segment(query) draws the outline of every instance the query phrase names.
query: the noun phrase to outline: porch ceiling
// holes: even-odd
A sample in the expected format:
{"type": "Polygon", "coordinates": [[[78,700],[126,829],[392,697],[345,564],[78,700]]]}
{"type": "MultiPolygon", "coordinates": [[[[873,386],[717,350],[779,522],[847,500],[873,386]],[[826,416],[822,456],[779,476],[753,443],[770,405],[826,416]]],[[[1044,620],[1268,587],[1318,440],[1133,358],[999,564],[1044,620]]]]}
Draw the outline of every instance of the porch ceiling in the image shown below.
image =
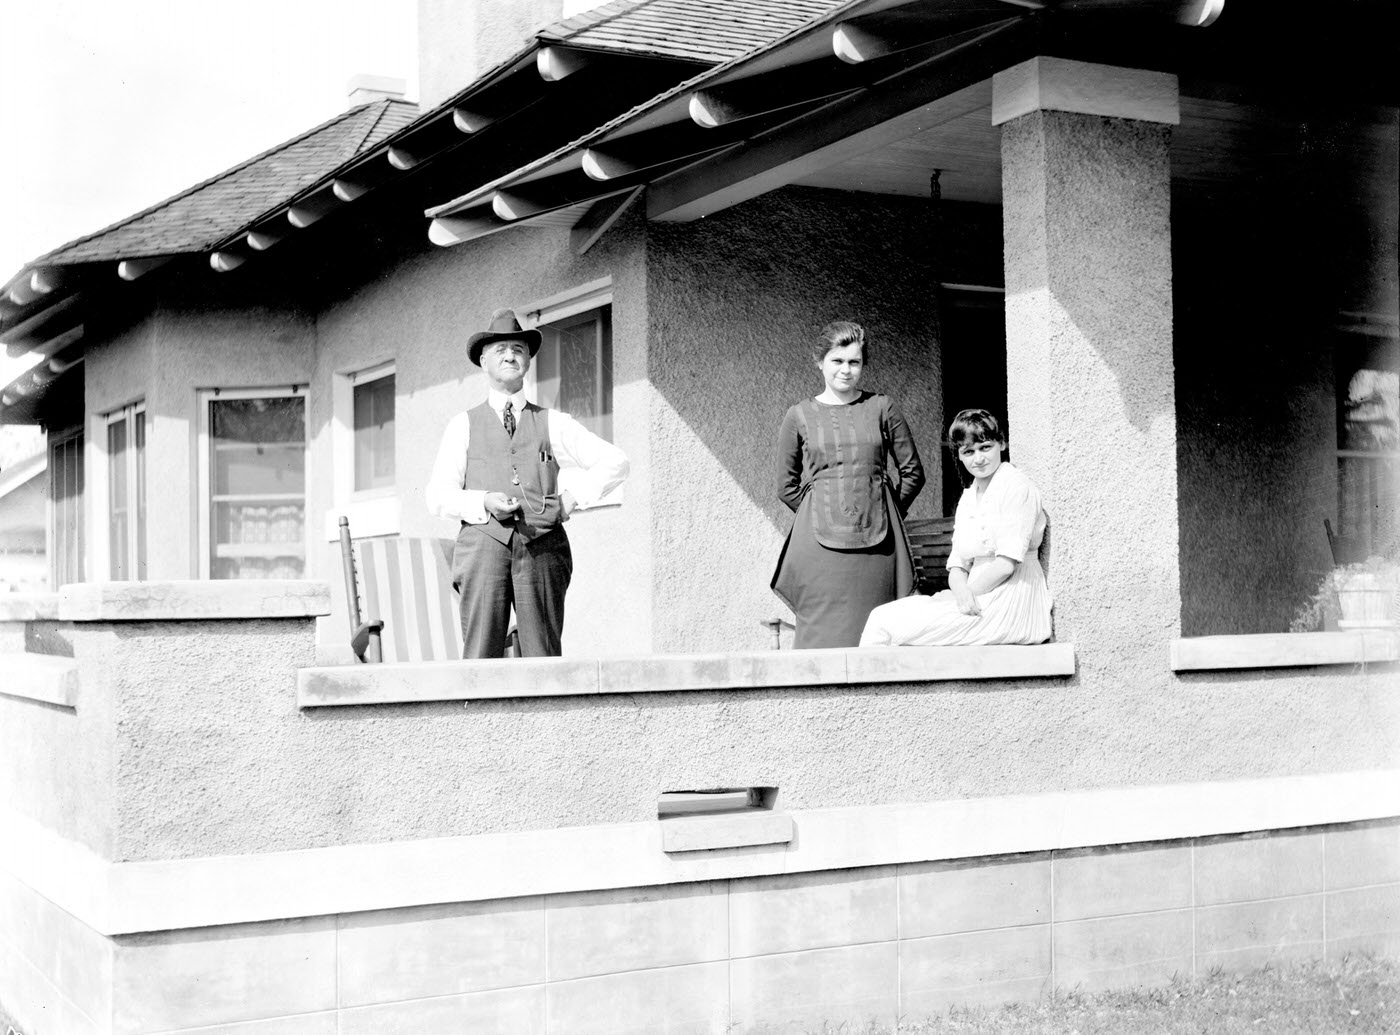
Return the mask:
{"type": "MultiPolygon", "coordinates": [[[[885,124],[883,135],[892,138],[856,156],[821,167],[792,182],[807,186],[882,194],[928,197],[931,170],[940,169],[939,186],[943,199],[994,204],[1001,202],[1000,128],[992,125],[990,78],[885,124]]],[[[1304,164],[1327,129],[1337,130],[1336,115],[1322,125],[1315,111],[1186,94],[1186,85],[1180,101],[1181,123],[1172,129],[1171,156],[1173,182],[1179,191],[1202,196],[1243,189],[1283,176],[1305,176],[1304,164]]],[[[1345,120],[1346,141],[1329,156],[1334,173],[1349,173],[1350,188],[1380,199],[1396,193],[1400,136],[1395,109],[1373,107],[1355,112],[1345,120]]]]}
{"type": "Polygon", "coordinates": [[[843,8],[771,47],[706,73],[515,171],[428,210],[435,243],[453,245],[645,184],[648,218],[669,221],[698,219],[780,186],[797,184],[876,193],[926,196],[931,170],[940,169],[942,197],[995,204],[1000,201],[1000,133],[991,120],[991,74],[1037,54],[1171,72],[1181,85],[1181,123],[1172,135],[1173,176],[1179,189],[1206,194],[1254,190],[1261,180],[1344,178],[1349,191],[1372,198],[1396,193],[1397,87],[1386,71],[1395,64],[1397,8],[1374,0],[1340,0],[1323,20],[1301,0],[1230,0],[1217,22],[1193,20],[1200,5],[1179,0],[1055,0],[1028,2],[875,0],[843,8]]]}

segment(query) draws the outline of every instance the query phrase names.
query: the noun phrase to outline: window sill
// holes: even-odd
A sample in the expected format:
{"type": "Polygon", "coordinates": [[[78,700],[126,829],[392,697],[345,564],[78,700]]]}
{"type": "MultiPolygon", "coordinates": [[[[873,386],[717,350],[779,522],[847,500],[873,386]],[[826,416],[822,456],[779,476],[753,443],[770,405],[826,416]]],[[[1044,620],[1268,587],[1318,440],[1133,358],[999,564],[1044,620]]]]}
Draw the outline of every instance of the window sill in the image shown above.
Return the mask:
{"type": "Polygon", "coordinates": [[[1170,644],[1171,667],[1175,672],[1187,671],[1340,665],[1394,662],[1400,659],[1400,632],[1393,628],[1333,632],[1213,636],[1177,639],[1170,644]]]}
{"type": "Polygon", "coordinates": [[[1073,676],[1076,667],[1073,643],[1054,643],[1028,646],[949,647],[811,650],[653,656],[629,658],[481,660],[306,668],[298,671],[297,706],[315,707],[436,701],[717,690],[745,691],[784,687],[823,687],[883,683],[930,683],[1073,676]]]}
{"type": "Polygon", "coordinates": [[[58,620],[74,622],[256,620],[321,617],[330,613],[329,584],[317,580],[195,580],[132,582],[83,583],[64,586],[59,592],[58,620]]]}
{"type": "Polygon", "coordinates": [[[0,669],[6,673],[1,693],[7,696],[32,700],[68,708],[76,708],[79,674],[77,661],[67,657],[25,653],[0,654],[0,669]]]}
{"type": "Polygon", "coordinates": [[[705,851],[761,845],[789,844],[793,839],[793,823],[791,815],[785,812],[757,809],[748,811],[704,816],[688,816],[664,818],[659,821],[663,852],[670,853],[705,851]]]}
{"type": "Polygon", "coordinates": [[[401,505],[398,496],[387,494],[382,496],[358,499],[342,503],[328,510],[325,515],[325,538],[327,542],[337,542],[339,538],[339,520],[342,515],[348,518],[351,534],[355,539],[396,535],[400,532],[401,505]]]}
{"type": "Polygon", "coordinates": [[[46,593],[0,594],[0,621],[29,621],[58,619],[59,594],[55,591],[46,593]]]}

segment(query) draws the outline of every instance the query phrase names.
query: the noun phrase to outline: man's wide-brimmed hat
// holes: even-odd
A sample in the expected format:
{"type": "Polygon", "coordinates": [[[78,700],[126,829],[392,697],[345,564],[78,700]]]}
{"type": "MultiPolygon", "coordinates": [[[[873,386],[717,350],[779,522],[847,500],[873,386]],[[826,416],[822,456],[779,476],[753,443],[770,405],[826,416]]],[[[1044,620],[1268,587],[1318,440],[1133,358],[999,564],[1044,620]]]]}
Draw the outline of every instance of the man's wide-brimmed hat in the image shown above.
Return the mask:
{"type": "Polygon", "coordinates": [[[495,310],[492,316],[488,330],[473,334],[468,341],[469,359],[474,364],[480,366],[480,355],[483,348],[490,343],[505,340],[516,340],[525,344],[532,358],[541,346],[542,336],[538,330],[522,328],[513,310],[506,308],[495,310]]]}

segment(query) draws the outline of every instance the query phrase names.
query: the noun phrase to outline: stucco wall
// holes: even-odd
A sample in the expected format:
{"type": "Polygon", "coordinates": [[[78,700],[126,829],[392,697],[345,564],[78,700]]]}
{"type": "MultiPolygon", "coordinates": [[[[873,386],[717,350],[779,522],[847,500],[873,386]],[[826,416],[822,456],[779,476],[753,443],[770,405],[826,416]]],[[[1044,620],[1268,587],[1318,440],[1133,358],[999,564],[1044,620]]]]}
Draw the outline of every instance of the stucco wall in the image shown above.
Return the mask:
{"type": "MultiPolygon", "coordinates": [[[[171,301],[157,307],[150,316],[86,353],[86,405],[89,418],[87,457],[95,465],[105,456],[106,438],[101,416],[122,405],[145,400],[147,418],[147,550],[149,579],[182,579],[200,576],[198,472],[199,390],[207,388],[281,388],[309,382],[313,353],[313,325],[291,306],[195,304],[171,301]]],[[[86,511],[93,534],[106,536],[108,501],[92,491],[96,472],[89,471],[86,511]]]]}
{"type": "Polygon", "coordinates": [[[387,359],[396,362],[395,465],[403,535],[454,536],[458,523],[430,517],[423,496],[443,428],[452,416],[485,400],[488,388],[484,375],[467,359],[466,342],[470,334],[485,327],[493,310],[504,305],[519,308],[605,277],[613,278],[613,440],[631,460],[632,474],[623,489],[623,504],[575,514],[567,528],[574,555],[574,577],[567,597],[564,653],[589,655],[646,652],[652,648],[649,601],[644,588],[650,585],[649,496],[653,473],[648,428],[652,389],[647,385],[645,252],[637,216],[622,221],[581,258],[571,249],[567,229],[519,229],[448,249],[430,248],[406,256],[324,308],[318,316],[311,417],[314,439],[309,506],[313,561],[310,574],[335,583],[334,612],[321,626],[321,640],[334,645],[348,638],[337,546],[327,543],[321,529],[332,506],[330,425],[333,378],[387,359]]]}
{"type": "Polygon", "coordinates": [[[786,407],[824,388],[809,351],[822,327],[833,319],[852,319],[865,325],[873,353],[862,387],[894,396],[909,419],[926,469],[927,485],[911,516],[939,515],[941,395],[936,292],[927,202],[796,188],[777,191],[695,223],[650,225],[648,256],[650,373],[657,398],[652,416],[655,649],[668,652],[762,647],[768,634],[759,621],[790,614],[771,592],[768,583],[792,515],[776,499],[774,442],[786,407]]]}
{"type": "Polygon", "coordinates": [[[1187,782],[1383,768],[1400,762],[1393,733],[1400,725],[1394,666],[1171,676],[1168,672],[1147,686],[1096,677],[611,695],[297,710],[294,669],[311,663],[313,634],[309,621],[75,623],[71,630],[84,682],[99,688],[95,706],[115,738],[115,831],[110,858],[118,861],[286,849],[652,819],[662,791],[722,786],[776,786],[781,808],[800,809],[942,800],[1069,789],[1187,782]]]}
{"type": "MultiPolygon", "coordinates": [[[[6,695],[6,675],[0,671],[0,802],[62,837],[69,838],[109,859],[116,850],[117,812],[116,762],[119,749],[116,723],[117,695],[113,693],[100,657],[83,654],[94,673],[80,685],[77,709],[6,695]]],[[[49,622],[3,623],[6,635],[0,649],[66,656],[77,655],[69,631],[49,622]]]]}
{"type": "Polygon", "coordinates": [[[417,0],[419,76],[418,95],[421,110],[427,111],[471,83],[494,66],[522,49],[534,32],[560,18],[563,10],[562,0],[417,0]]]}

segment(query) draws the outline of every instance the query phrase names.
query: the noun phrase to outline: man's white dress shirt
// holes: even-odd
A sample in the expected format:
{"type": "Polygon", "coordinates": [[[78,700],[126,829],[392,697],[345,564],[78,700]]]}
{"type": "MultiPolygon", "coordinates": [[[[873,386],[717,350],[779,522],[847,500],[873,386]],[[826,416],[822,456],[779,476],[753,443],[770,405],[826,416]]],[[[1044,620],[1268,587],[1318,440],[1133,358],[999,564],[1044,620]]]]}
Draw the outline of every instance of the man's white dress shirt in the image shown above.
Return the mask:
{"type": "MultiPolygon", "coordinates": [[[[631,468],[628,459],[619,448],[591,432],[570,415],[550,407],[547,412],[547,427],[551,450],[560,465],[559,491],[569,491],[580,508],[591,507],[623,483],[631,468]]],[[[490,518],[483,504],[486,490],[464,490],[467,451],[470,440],[469,414],[464,411],[454,416],[445,429],[425,494],[427,510],[435,516],[460,520],[470,524],[483,524],[490,518]]],[[[523,390],[509,396],[492,388],[487,403],[501,420],[508,399],[517,418],[527,404],[523,390]]]]}

